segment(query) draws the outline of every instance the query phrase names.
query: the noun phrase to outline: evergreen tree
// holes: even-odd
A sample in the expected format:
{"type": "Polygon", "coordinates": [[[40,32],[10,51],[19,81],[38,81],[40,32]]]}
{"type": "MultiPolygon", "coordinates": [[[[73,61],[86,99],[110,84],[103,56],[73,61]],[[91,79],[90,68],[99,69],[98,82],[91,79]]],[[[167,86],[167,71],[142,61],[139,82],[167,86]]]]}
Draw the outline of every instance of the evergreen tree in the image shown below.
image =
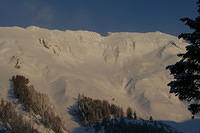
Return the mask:
{"type": "Polygon", "coordinates": [[[151,121],[153,121],[153,117],[151,115],[149,119],[151,121]]]}
{"type": "MultiPolygon", "coordinates": [[[[186,48],[186,53],[180,54],[177,55],[181,58],[180,61],[176,62],[176,64],[167,66],[167,69],[169,69],[171,73],[174,77],[174,81],[172,81],[167,85],[170,86],[170,93],[174,93],[175,95],[179,97],[180,100],[187,101],[189,104],[189,108],[188,108],[192,113],[193,114],[200,112],[200,16],[198,16],[193,20],[189,18],[182,18],[181,21],[185,22],[186,25],[190,27],[194,31],[191,33],[183,33],[179,35],[179,38],[182,38],[188,42],[189,44],[186,48]]],[[[198,0],[197,5],[198,3],[198,13],[200,14],[200,0],[198,0]]]]}
{"type": "Polygon", "coordinates": [[[194,119],[195,118],[193,114],[191,118],[192,119],[194,119]]]}
{"type": "Polygon", "coordinates": [[[133,117],[133,112],[131,107],[128,107],[126,112],[127,118],[132,119],[133,117]]]}
{"type": "Polygon", "coordinates": [[[134,114],[134,119],[137,119],[137,116],[135,110],[134,112],[133,116],[134,114]]]}

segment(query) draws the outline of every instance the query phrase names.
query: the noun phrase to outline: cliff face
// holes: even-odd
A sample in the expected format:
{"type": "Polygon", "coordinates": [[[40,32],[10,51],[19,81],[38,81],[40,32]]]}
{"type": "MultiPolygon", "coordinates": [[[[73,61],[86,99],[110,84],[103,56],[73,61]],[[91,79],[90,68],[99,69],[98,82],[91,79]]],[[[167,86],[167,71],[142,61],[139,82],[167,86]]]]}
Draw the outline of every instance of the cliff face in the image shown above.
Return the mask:
{"type": "Polygon", "coordinates": [[[71,116],[67,113],[66,109],[74,103],[74,99],[81,93],[94,98],[105,99],[116,104],[122,106],[125,110],[129,105],[136,111],[139,116],[146,118],[152,115],[154,119],[171,120],[180,121],[189,118],[190,114],[182,103],[175,97],[169,94],[169,89],[167,85],[171,77],[165,67],[176,62],[177,60],[176,54],[184,51],[185,42],[176,38],[176,37],[159,32],[145,33],[111,33],[107,36],[102,36],[98,33],[86,31],[61,31],[44,29],[32,26],[27,28],[13,27],[8,27],[0,28],[0,70],[1,74],[0,79],[0,97],[7,97],[9,87],[9,79],[13,75],[18,74],[22,74],[29,78],[36,89],[49,95],[55,103],[69,125],[77,125],[71,120],[71,116]]]}

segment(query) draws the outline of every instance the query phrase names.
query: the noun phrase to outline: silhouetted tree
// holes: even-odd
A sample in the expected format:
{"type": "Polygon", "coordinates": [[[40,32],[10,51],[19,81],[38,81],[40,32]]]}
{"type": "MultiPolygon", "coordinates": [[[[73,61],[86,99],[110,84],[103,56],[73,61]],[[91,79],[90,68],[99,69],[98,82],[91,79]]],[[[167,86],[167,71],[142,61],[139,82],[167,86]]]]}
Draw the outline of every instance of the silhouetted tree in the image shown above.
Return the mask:
{"type": "Polygon", "coordinates": [[[128,107],[126,113],[127,118],[132,119],[133,117],[133,112],[131,107],[128,107]]]}
{"type": "MultiPolygon", "coordinates": [[[[167,70],[168,68],[175,79],[169,83],[168,86],[170,86],[170,93],[174,93],[181,100],[187,101],[189,104],[189,108],[188,108],[192,113],[193,114],[200,112],[200,16],[198,16],[193,20],[189,18],[182,18],[181,21],[185,22],[186,25],[190,27],[194,31],[191,33],[183,33],[179,35],[179,38],[182,38],[188,42],[189,44],[186,48],[186,53],[180,54],[177,56],[181,57],[180,61],[176,62],[176,64],[167,66],[167,70]]],[[[200,0],[198,0],[197,4],[198,6],[198,13],[200,14],[200,0]]]]}
{"type": "Polygon", "coordinates": [[[134,110],[133,116],[134,114],[134,119],[137,119],[137,115],[135,111],[134,110]]]}
{"type": "Polygon", "coordinates": [[[153,119],[153,117],[151,115],[149,119],[151,122],[153,119]]]}
{"type": "Polygon", "coordinates": [[[191,118],[192,119],[194,119],[195,118],[193,114],[191,118]]]}

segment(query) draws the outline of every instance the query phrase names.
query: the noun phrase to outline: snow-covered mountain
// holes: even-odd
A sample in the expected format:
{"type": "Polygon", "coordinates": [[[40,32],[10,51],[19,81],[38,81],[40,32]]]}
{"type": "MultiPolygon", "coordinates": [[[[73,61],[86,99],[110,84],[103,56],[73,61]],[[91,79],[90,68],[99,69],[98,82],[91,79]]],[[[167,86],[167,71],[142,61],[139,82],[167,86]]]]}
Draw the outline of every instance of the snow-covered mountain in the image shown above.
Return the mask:
{"type": "Polygon", "coordinates": [[[135,110],[138,116],[148,119],[150,115],[156,120],[166,120],[181,121],[191,118],[191,114],[187,110],[184,104],[180,102],[177,98],[169,93],[169,88],[167,84],[172,78],[169,73],[165,68],[167,65],[175,63],[177,60],[176,53],[184,52],[184,48],[186,44],[183,40],[179,40],[173,36],[159,32],[143,33],[109,33],[106,37],[94,32],[84,31],[63,31],[43,29],[38,27],[31,26],[26,28],[14,27],[0,27],[0,63],[0,97],[8,98],[10,85],[9,80],[13,75],[20,74],[24,75],[28,77],[37,90],[48,94],[58,109],[65,119],[68,127],[72,128],[78,125],[68,113],[68,109],[75,101],[79,93],[93,98],[104,99],[123,107],[125,109],[129,106],[135,110]]]}

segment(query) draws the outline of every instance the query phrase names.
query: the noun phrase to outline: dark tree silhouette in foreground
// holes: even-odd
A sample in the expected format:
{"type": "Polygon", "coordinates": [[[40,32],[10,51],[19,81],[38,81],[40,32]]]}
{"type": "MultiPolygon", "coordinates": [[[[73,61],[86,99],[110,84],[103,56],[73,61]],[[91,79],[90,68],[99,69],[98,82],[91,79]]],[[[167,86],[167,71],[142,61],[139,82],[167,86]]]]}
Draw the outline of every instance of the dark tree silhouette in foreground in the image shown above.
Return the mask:
{"type": "MultiPolygon", "coordinates": [[[[189,44],[186,48],[186,53],[180,54],[177,55],[181,58],[180,61],[176,62],[176,64],[167,66],[167,70],[168,68],[175,79],[169,83],[168,86],[170,86],[170,93],[174,93],[175,95],[179,97],[179,99],[183,101],[187,101],[189,104],[189,108],[188,108],[192,113],[193,114],[197,114],[200,110],[200,16],[198,16],[193,20],[191,19],[186,17],[181,19],[186,25],[190,27],[193,31],[192,33],[183,33],[179,35],[179,38],[182,38],[188,42],[189,44]]],[[[200,0],[198,0],[197,4],[198,6],[198,12],[200,15],[200,0]]]]}

